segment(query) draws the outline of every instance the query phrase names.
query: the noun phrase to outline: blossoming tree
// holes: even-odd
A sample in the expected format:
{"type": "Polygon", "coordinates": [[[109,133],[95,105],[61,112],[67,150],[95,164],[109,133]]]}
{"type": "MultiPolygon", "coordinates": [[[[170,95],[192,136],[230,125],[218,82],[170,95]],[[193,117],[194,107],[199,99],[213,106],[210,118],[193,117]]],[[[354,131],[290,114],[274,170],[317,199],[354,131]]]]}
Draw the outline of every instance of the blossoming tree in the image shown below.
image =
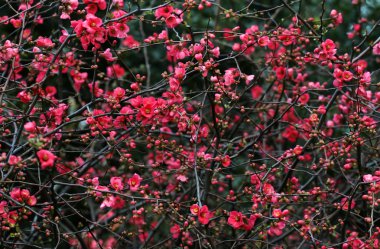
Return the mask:
{"type": "Polygon", "coordinates": [[[7,248],[327,248],[380,248],[380,225],[379,107],[380,19],[375,19],[380,7],[376,1],[286,1],[247,1],[193,0],[177,1],[107,0],[5,0],[0,7],[0,178],[0,248],[7,248]]]}

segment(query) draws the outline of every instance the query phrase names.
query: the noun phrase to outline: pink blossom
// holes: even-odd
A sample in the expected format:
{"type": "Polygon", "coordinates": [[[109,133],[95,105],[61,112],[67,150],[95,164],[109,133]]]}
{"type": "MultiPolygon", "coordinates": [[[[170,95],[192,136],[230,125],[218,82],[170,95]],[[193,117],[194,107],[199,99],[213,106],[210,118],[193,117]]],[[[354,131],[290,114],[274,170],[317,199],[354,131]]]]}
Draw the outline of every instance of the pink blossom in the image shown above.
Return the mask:
{"type": "Polygon", "coordinates": [[[199,213],[200,208],[197,204],[193,204],[190,208],[190,212],[194,215],[198,215],[199,213]]]}
{"type": "Polygon", "coordinates": [[[118,87],[113,91],[112,95],[115,99],[119,101],[123,98],[125,94],[125,90],[123,88],[119,87],[118,87]]]}
{"type": "Polygon", "coordinates": [[[55,46],[55,43],[52,42],[51,39],[46,37],[41,37],[41,36],[36,40],[36,44],[38,47],[51,48],[55,46]]]}
{"type": "Polygon", "coordinates": [[[116,58],[114,57],[112,57],[112,53],[110,52],[110,48],[107,48],[104,52],[100,53],[100,57],[101,56],[105,59],[110,62],[114,61],[116,58]]]}
{"type": "Polygon", "coordinates": [[[131,191],[137,191],[139,187],[142,180],[142,179],[139,175],[135,173],[132,178],[129,179],[128,182],[131,191]]]}
{"type": "Polygon", "coordinates": [[[188,180],[188,178],[184,175],[179,175],[179,177],[178,175],[176,179],[179,181],[183,182],[187,182],[188,180]]]}
{"type": "Polygon", "coordinates": [[[353,74],[349,71],[343,71],[342,75],[342,79],[345,81],[351,81],[352,77],[353,79],[353,74]]]}
{"type": "Polygon", "coordinates": [[[370,182],[374,181],[373,180],[373,176],[371,174],[367,174],[363,176],[363,181],[367,183],[370,182]]]}
{"type": "Polygon", "coordinates": [[[182,19],[177,17],[178,16],[173,14],[171,15],[165,19],[165,22],[168,28],[173,28],[179,25],[182,21],[182,19]]]}
{"type": "Polygon", "coordinates": [[[82,1],[86,4],[96,4],[97,8],[98,7],[100,8],[98,9],[105,10],[107,6],[107,4],[105,0],[84,0],[82,1]]]}
{"type": "Polygon", "coordinates": [[[333,9],[332,11],[331,9],[330,16],[333,20],[335,25],[337,26],[342,23],[343,23],[343,18],[342,14],[337,11],[338,10],[333,9]]]}
{"type": "Polygon", "coordinates": [[[170,229],[170,233],[171,233],[173,238],[176,239],[180,236],[181,229],[179,225],[177,224],[173,225],[170,229]]]}
{"type": "Polygon", "coordinates": [[[12,155],[9,157],[9,162],[8,160],[9,165],[17,165],[20,161],[21,163],[22,158],[18,156],[12,155]]]}
{"type": "Polygon", "coordinates": [[[263,36],[259,38],[258,41],[258,45],[262,47],[267,46],[269,42],[270,41],[268,36],[263,36]]]}
{"type": "Polygon", "coordinates": [[[33,122],[29,122],[25,123],[24,128],[27,132],[34,133],[36,132],[36,126],[37,128],[35,121],[31,121],[33,122]]]}
{"type": "Polygon", "coordinates": [[[121,191],[123,189],[123,185],[122,180],[120,177],[111,177],[110,182],[110,183],[112,187],[113,188],[117,191],[121,191]]]}
{"type": "Polygon", "coordinates": [[[253,99],[256,100],[260,98],[263,92],[263,88],[261,86],[257,85],[256,85],[252,87],[251,90],[251,94],[253,99]]]}
{"type": "Polygon", "coordinates": [[[222,165],[223,167],[227,167],[230,166],[231,162],[231,160],[229,156],[227,155],[223,157],[222,161],[222,165]]]}
{"type": "Polygon", "coordinates": [[[271,236],[279,236],[283,233],[282,231],[285,227],[286,225],[284,221],[279,221],[281,222],[276,222],[272,225],[268,231],[268,234],[271,236]]]}
{"type": "Polygon", "coordinates": [[[373,50],[372,50],[374,55],[380,55],[380,42],[378,43],[373,46],[373,50]]]}
{"type": "Polygon", "coordinates": [[[32,206],[36,205],[37,201],[36,197],[30,195],[30,191],[26,189],[15,188],[14,187],[10,193],[11,198],[16,201],[21,203],[25,203],[30,206],[32,206]]]}
{"type": "Polygon", "coordinates": [[[109,207],[113,207],[115,204],[116,198],[112,195],[107,195],[107,196],[103,201],[100,206],[100,208],[109,207]]]}
{"type": "Polygon", "coordinates": [[[56,159],[56,156],[52,153],[50,151],[46,150],[42,149],[44,150],[39,150],[37,153],[37,158],[38,156],[41,165],[41,169],[43,169],[43,170],[49,167],[49,168],[53,167],[56,159]]]}
{"type": "Polygon", "coordinates": [[[213,214],[211,213],[206,205],[202,206],[199,210],[198,217],[198,219],[200,223],[205,225],[209,223],[209,221],[213,216],[213,214]]]}
{"type": "Polygon", "coordinates": [[[241,226],[243,225],[243,216],[241,212],[235,211],[231,211],[228,220],[228,224],[234,228],[237,229],[241,226]]]}
{"type": "Polygon", "coordinates": [[[155,11],[155,15],[156,19],[160,19],[161,17],[168,18],[170,16],[174,9],[172,6],[168,5],[165,6],[160,8],[159,8],[155,11]]]}

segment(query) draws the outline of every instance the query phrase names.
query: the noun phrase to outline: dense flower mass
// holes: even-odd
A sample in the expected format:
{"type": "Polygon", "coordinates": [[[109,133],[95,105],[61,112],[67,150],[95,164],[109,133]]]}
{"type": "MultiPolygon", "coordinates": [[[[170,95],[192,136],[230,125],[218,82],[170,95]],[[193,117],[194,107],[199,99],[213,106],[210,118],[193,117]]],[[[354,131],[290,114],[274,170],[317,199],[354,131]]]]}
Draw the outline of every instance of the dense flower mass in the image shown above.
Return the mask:
{"type": "Polygon", "coordinates": [[[169,1],[91,0],[22,0],[5,2],[0,10],[0,248],[65,248],[80,249],[155,248],[273,248],[363,249],[380,248],[380,163],[379,159],[380,59],[380,28],[378,16],[380,4],[375,1],[325,1],[222,1],[200,0],[169,1]]]}

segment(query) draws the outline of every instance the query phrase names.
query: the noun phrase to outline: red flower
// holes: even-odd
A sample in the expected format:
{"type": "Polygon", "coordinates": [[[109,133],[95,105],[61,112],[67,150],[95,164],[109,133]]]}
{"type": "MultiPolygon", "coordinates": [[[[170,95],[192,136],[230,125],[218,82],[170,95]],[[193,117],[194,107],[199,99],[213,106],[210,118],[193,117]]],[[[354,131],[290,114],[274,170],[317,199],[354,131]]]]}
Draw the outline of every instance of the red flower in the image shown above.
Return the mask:
{"type": "Polygon", "coordinates": [[[331,9],[330,16],[332,19],[335,25],[337,26],[342,23],[343,23],[343,17],[341,12],[340,14],[337,10],[333,9],[332,11],[331,9]]]}
{"type": "Polygon", "coordinates": [[[85,27],[87,31],[87,32],[92,34],[96,32],[98,30],[97,28],[101,27],[102,23],[102,19],[101,19],[97,17],[92,14],[87,14],[86,17],[86,21],[83,22],[83,27],[85,27]]]}
{"type": "Polygon", "coordinates": [[[110,182],[112,188],[113,188],[117,191],[119,191],[123,189],[123,185],[122,180],[120,177],[111,177],[110,182]]]}
{"type": "Polygon", "coordinates": [[[293,149],[293,153],[296,155],[301,155],[303,150],[303,147],[298,145],[293,149]]]}
{"type": "Polygon", "coordinates": [[[131,191],[137,191],[139,187],[142,180],[142,179],[139,175],[135,173],[132,178],[129,179],[128,182],[131,191]]]}
{"type": "Polygon", "coordinates": [[[107,72],[107,76],[110,78],[120,78],[124,76],[125,75],[125,71],[123,67],[122,67],[118,64],[113,64],[113,65],[109,67],[108,66],[106,70],[107,72]]]}
{"type": "Polygon", "coordinates": [[[227,154],[222,160],[222,165],[223,167],[227,167],[230,166],[231,162],[231,160],[229,156],[227,154]]]}
{"type": "Polygon", "coordinates": [[[259,38],[258,41],[259,46],[263,47],[268,45],[269,41],[270,41],[268,36],[263,36],[259,38]]]}
{"type": "Polygon", "coordinates": [[[267,183],[266,182],[263,186],[263,190],[264,194],[269,195],[274,195],[276,193],[273,186],[271,184],[267,183]]]}
{"type": "Polygon", "coordinates": [[[10,193],[11,198],[16,201],[21,203],[25,203],[30,206],[34,206],[35,205],[37,201],[35,196],[31,196],[29,190],[25,189],[15,188],[14,187],[10,193]]]}
{"type": "Polygon", "coordinates": [[[276,218],[280,218],[282,216],[282,212],[281,209],[274,209],[272,212],[272,216],[276,218]]]}
{"type": "Polygon", "coordinates": [[[302,94],[299,98],[299,103],[303,104],[301,105],[306,105],[308,102],[310,98],[310,95],[307,93],[302,94]]]}
{"type": "Polygon", "coordinates": [[[233,228],[237,229],[241,227],[244,223],[243,222],[243,216],[241,212],[235,211],[231,211],[228,220],[228,224],[232,226],[233,228]]]}
{"type": "Polygon", "coordinates": [[[168,28],[173,28],[179,25],[182,21],[183,20],[177,17],[177,16],[172,14],[168,17],[167,17],[165,21],[168,28]]]}
{"type": "Polygon", "coordinates": [[[209,211],[208,207],[205,205],[201,207],[198,214],[198,219],[200,223],[205,225],[209,223],[209,221],[213,216],[214,215],[210,212],[209,211]]]}
{"type": "Polygon", "coordinates": [[[36,44],[38,47],[51,48],[55,46],[55,43],[52,42],[50,38],[42,37],[41,36],[36,40],[36,44]]]}
{"type": "Polygon", "coordinates": [[[334,42],[330,39],[326,39],[326,41],[322,43],[322,48],[324,53],[329,54],[335,54],[336,50],[335,47],[336,47],[334,42]]]}
{"type": "Polygon", "coordinates": [[[349,71],[343,71],[342,75],[342,79],[345,81],[349,81],[353,78],[353,74],[349,71]]]}
{"type": "Polygon", "coordinates": [[[251,215],[249,219],[245,217],[244,218],[243,220],[244,224],[242,226],[243,229],[247,231],[250,231],[253,227],[257,218],[255,215],[251,215]]]}
{"type": "Polygon", "coordinates": [[[172,6],[168,5],[160,8],[159,8],[155,11],[155,15],[156,19],[160,19],[161,17],[168,18],[170,16],[174,9],[172,6]]]}
{"type": "Polygon", "coordinates": [[[296,142],[299,135],[299,132],[292,126],[288,126],[282,134],[284,138],[288,140],[288,141],[292,143],[296,142]]]}
{"type": "Polygon", "coordinates": [[[112,52],[111,54],[110,48],[107,48],[104,52],[100,53],[100,57],[101,56],[108,61],[111,62],[117,59],[118,58],[112,57],[112,52]]]}
{"type": "Polygon", "coordinates": [[[260,98],[263,92],[263,88],[261,86],[255,85],[255,86],[251,88],[251,92],[252,98],[256,100],[260,98]]]}
{"type": "Polygon", "coordinates": [[[140,114],[146,118],[150,118],[153,117],[156,104],[156,102],[155,98],[151,97],[147,97],[149,98],[144,98],[143,105],[140,109],[140,114]]]}
{"type": "Polygon", "coordinates": [[[88,4],[95,4],[100,8],[98,9],[105,10],[107,6],[107,4],[105,0],[104,0],[84,0],[83,3],[88,4]]]}
{"type": "Polygon", "coordinates": [[[170,233],[171,233],[173,238],[176,239],[179,237],[181,230],[180,226],[177,224],[173,225],[170,229],[170,233]]]}
{"type": "Polygon", "coordinates": [[[282,234],[282,230],[284,229],[286,225],[284,221],[279,221],[281,222],[274,223],[270,228],[268,231],[268,234],[271,236],[280,236],[282,234]]]}
{"type": "Polygon", "coordinates": [[[19,163],[20,161],[21,163],[22,158],[18,156],[12,155],[9,157],[9,162],[8,160],[9,165],[15,165],[19,163]]]}
{"type": "Polygon", "coordinates": [[[274,70],[276,70],[276,75],[278,80],[281,80],[285,78],[286,74],[286,68],[281,66],[282,67],[278,67],[274,70]]]}
{"type": "Polygon", "coordinates": [[[190,208],[190,212],[194,215],[198,215],[199,213],[200,208],[199,207],[197,204],[193,204],[190,208]]]}
{"type": "Polygon", "coordinates": [[[17,94],[17,98],[19,98],[21,102],[26,103],[27,103],[32,99],[30,93],[28,93],[28,92],[24,90],[25,91],[22,91],[17,94]]]}
{"type": "Polygon", "coordinates": [[[373,46],[373,51],[372,51],[374,55],[380,55],[380,43],[378,43],[373,46]]]}
{"type": "Polygon", "coordinates": [[[53,167],[55,162],[56,156],[54,154],[47,150],[41,150],[37,152],[37,156],[39,159],[41,165],[41,169],[46,169],[48,167],[53,167]]]}
{"type": "Polygon", "coordinates": [[[122,45],[127,47],[130,48],[138,47],[140,44],[139,42],[135,40],[133,36],[129,35],[126,35],[125,39],[123,40],[122,45]]]}
{"type": "Polygon", "coordinates": [[[115,89],[112,94],[114,98],[120,101],[124,96],[125,94],[125,90],[123,88],[119,87],[115,88],[115,89]]]}

